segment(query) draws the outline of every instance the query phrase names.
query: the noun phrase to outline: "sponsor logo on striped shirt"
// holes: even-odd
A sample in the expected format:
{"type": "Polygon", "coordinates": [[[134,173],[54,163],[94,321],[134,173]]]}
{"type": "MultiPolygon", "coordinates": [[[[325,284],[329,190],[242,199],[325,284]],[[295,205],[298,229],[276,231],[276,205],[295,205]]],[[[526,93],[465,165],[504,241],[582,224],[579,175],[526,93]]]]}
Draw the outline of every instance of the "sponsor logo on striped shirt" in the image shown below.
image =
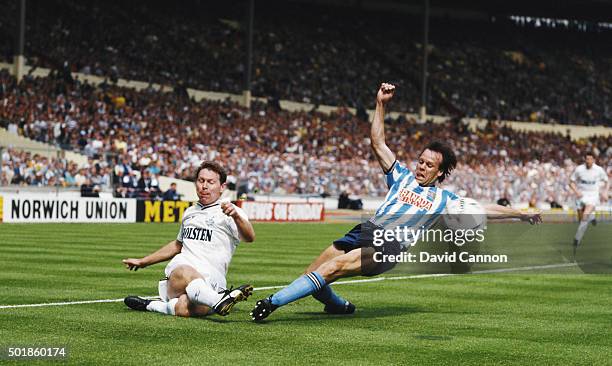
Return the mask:
{"type": "Polygon", "coordinates": [[[399,193],[398,199],[402,202],[415,206],[421,209],[431,210],[433,203],[424,197],[408,189],[402,188],[399,193]]]}

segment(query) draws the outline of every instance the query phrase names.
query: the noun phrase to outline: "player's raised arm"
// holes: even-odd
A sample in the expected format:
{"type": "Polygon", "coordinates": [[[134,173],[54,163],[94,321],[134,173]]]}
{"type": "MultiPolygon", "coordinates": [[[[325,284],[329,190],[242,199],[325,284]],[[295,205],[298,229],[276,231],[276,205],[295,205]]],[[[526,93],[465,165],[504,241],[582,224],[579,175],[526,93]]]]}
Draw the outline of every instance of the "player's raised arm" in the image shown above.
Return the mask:
{"type": "Polygon", "coordinates": [[[371,127],[371,145],[375,155],[381,167],[385,173],[388,173],[396,159],[394,154],[386,144],[384,128],[384,108],[386,104],[393,96],[395,90],[395,86],[387,83],[383,83],[377,93],[376,106],[373,121],[371,127]]]}
{"type": "Polygon", "coordinates": [[[538,224],[542,222],[541,212],[528,213],[524,213],[520,211],[513,208],[499,205],[491,204],[493,205],[484,205],[488,219],[506,219],[513,218],[528,222],[533,225],[534,224],[538,224]]]}
{"type": "Polygon", "coordinates": [[[161,262],[168,260],[172,258],[176,255],[181,252],[182,248],[182,244],[177,240],[173,240],[155,252],[149,255],[142,258],[127,258],[122,261],[130,271],[131,270],[137,271],[136,270],[161,262]]]}

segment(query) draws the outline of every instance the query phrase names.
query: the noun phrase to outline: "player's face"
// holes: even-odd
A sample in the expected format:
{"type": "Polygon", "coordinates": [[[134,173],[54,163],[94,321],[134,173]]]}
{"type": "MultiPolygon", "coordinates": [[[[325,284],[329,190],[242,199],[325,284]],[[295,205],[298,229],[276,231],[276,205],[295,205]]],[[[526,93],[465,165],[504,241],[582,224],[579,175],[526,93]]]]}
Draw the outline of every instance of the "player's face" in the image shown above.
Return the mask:
{"type": "Polygon", "coordinates": [[[419,158],[415,172],[415,176],[416,180],[419,184],[424,186],[429,185],[435,182],[437,178],[441,176],[443,172],[439,170],[443,157],[441,153],[437,152],[427,149],[425,149],[419,158]]]}
{"type": "Polygon", "coordinates": [[[593,156],[591,155],[587,155],[585,158],[585,163],[588,169],[590,169],[593,165],[595,160],[593,156]]]}
{"type": "Polygon", "coordinates": [[[221,185],[219,174],[211,170],[206,169],[202,169],[199,173],[196,182],[196,192],[198,196],[200,204],[207,205],[213,203],[219,199],[225,187],[225,183],[221,185]]]}

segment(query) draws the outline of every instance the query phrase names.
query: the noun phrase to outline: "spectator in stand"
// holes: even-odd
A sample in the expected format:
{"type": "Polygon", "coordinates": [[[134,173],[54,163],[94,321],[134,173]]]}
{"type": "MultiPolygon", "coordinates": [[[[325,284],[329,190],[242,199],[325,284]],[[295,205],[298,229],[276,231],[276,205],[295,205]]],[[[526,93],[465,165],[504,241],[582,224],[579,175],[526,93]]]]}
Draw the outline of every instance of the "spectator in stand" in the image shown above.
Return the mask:
{"type": "Polygon", "coordinates": [[[165,192],[163,194],[162,198],[163,200],[176,201],[180,200],[180,196],[177,191],[177,184],[173,182],[172,184],[171,182],[169,189],[165,192]]]}
{"type": "Polygon", "coordinates": [[[0,168],[2,185],[8,185],[12,184],[23,185],[49,186],[72,187],[79,187],[88,179],[100,179],[100,177],[88,173],[86,169],[81,169],[78,174],[77,164],[62,158],[48,158],[41,155],[23,151],[12,148],[8,148],[3,150],[1,154],[2,158],[0,168]]]}
{"type": "Polygon", "coordinates": [[[134,198],[138,197],[138,181],[136,178],[136,171],[131,171],[122,177],[122,187],[123,197],[130,198],[134,198]]]}
{"type": "Polygon", "coordinates": [[[88,177],[89,177],[88,173],[87,168],[83,167],[81,168],[80,168],[78,172],[74,178],[76,185],[80,187],[81,186],[87,183],[88,177]]]}
{"type": "Polygon", "coordinates": [[[509,200],[507,198],[503,197],[499,199],[498,199],[496,203],[501,206],[507,206],[507,207],[511,206],[511,204],[509,200]]]}
{"type": "Polygon", "coordinates": [[[155,199],[159,197],[161,193],[159,188],[159,184],[156,178],[151,176],[150,172],[146,169],[141,172],[141,176],[138,181],[137,186],[138,194],[139,198],[151,199],[155,199]]]}
{"type": "Polygon", "coordinates": [[[99,198],[100,187],[96,185],[93,184],[89,178],[87,178],[85,182],[82,184],[80,188],[81,192],[81,197],[99,198]]]}

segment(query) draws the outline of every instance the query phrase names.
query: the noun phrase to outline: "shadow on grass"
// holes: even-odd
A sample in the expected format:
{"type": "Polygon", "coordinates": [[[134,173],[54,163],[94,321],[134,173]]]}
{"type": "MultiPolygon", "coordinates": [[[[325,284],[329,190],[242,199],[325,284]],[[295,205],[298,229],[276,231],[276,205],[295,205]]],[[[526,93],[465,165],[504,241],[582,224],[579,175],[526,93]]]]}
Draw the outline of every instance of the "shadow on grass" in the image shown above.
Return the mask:
{"type": "Polygon", "coordinates": [[[239,314],[234,314],[234,316],[223,317],[216,315],[212,315],[192,317],[187,318],[185,317],[166,315],[160,313],[148,311],[138,311],[125,308],[123,310],[123,314],[131,314],[135,315],[140,314],[147,314],[144,316],[167,317],[173,317],[183,319],[190,319],[198,321],[204,321],[216,323],[231,323],[244,322],[244,319],[241,317],[239,318],[235,316],[239,314]]]}
{"type": "Polygon", "coordinates": [[[432,311],[414,306],[387,306],[385,307],[371,307],[357,308],[354,314],[339,315],[337,314],[329,314],[322,311],[316,312],[297,312],[283,311],[284,309],[278,309],[267,319],[257,324],[285,322],[299,323],[303,322],[333,320],[342,319],[373,319],[378,318],[393,317],[401,315],[421,313],[427,313],[432,311]]]}
{"type": "MultiPolygon", "coordinates": [[[[291,311],[295,307],[277,309],[271,317],[256,324],[261,324],[283,322],[293,322],[298,323],[302,322],[319,321],[345,319],[371,319],[393,317],[410,314],[423,313],[431,313],[433,310],[409,305],[403,306],[357,307],[355,314],[329,314],[324,312],[321,305],[321,311],[291,311]]],[[[250,315],[250,308],[242,308],[226,317],[222,317],[217,315],[212,315],[188,318],[196,320],[223,324],[224,323],[237,323],[252,322],[250,315]]],[[[154,312],[142,312],[123,307],[123,314],[148,314],[145,316],[165,316],[154,312]]]]}

